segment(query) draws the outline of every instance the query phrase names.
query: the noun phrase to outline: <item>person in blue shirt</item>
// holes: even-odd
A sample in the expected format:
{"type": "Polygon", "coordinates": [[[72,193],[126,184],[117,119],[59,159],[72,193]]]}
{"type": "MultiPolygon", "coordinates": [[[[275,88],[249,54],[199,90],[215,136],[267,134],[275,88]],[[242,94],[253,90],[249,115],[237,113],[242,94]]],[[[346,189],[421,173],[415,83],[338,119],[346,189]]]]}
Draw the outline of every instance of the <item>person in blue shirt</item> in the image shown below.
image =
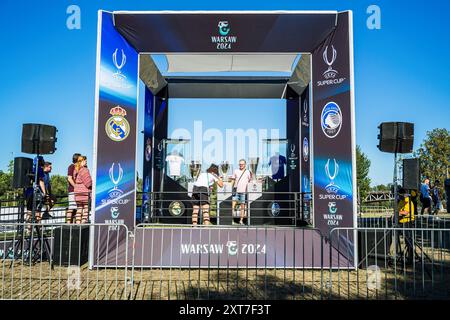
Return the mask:
{"type": "Polygon", "coordinates": [[[45,206],[44,210],[43,219],[52,217],[49,213],[49,212],[52,208],[53,207],[56,200],[52,192],[50,174],[52,170],[52,163],[47,161],[45,163],[44,161],[43,172],[43,179],[45,191],[44,202],[45,206]]]}
{"type": "Polygon", "coordinates": [[[430,214],[431,212],[431,197],[430,192],[429,179],[425,178],[423,183],[421,184],[420,193],[420,200],[422,204],[421,215],[425,214],[423,213],[430,214]]]}
{"type": "Polygon", "coordinates": [[[441,206],[440,191],[440,181],[436,179],[433,187],[432,190],[432,197],[434,208],[433,212],[434,214],[438,214],[440,210],[441,206]]]}
{"type": "MultiPolygon", "coordinates": [[[[37,171],[37,185],[35,207],[35,222],[39,222],[41,219],[41,211],[44,205],[45,191],[46,190],[44,180],[44,164],[45,162],[42,156],[34,157],[33,170],[33,184],[35,181],[35,176],[37,171]]],[[[29,187],[25,192],[27,212],[25,216],[25,221],[32,222],[32,218],[33,202],[34,192],[33,187],[29,187]]]]}

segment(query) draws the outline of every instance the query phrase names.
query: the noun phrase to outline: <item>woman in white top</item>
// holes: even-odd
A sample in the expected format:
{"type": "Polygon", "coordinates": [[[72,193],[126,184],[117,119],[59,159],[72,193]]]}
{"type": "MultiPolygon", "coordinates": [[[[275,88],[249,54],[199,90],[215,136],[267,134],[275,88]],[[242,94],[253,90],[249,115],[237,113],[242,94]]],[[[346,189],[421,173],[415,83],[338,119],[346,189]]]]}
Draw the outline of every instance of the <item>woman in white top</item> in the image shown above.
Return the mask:
{"type": "Polygon", "coordinates": [[[223,187],[223,182],[218,173],[218,166],[212,163],[206,173],[201,173],[194,184],[192,197],[193,205],[192,221],[193,225],[197,225],[198,221],[198,214],[200,206],[202,207],[203,223],[205,225],[210,225],[209,208],[210,204],[209,197],[210,190],[216,181],[220,187],[223,187]]]}

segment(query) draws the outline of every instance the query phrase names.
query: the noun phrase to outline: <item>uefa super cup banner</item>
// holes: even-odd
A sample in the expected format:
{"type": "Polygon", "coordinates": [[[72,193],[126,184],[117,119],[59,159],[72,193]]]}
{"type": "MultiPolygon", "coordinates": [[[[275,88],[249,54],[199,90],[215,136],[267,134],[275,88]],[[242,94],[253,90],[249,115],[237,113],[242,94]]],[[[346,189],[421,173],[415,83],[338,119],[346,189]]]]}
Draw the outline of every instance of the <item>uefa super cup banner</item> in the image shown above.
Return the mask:
{"type": "Polygon", "coordinates": [[[150,208],[150,198],[149,194],[152,190],[152,166],[153,156],[152,152],[153,138],[153,122],[154,114],[153,116],[154,108],[154,96],[150,90],[145,86],[145,104],[144,127],[144,155],[143,164],[144,162],[143,171],[143,184],[142,213],[145,214],[149,212],[150,208]]]}
{"type": "MultiPolygon", "coordinates": [[[[353,176],[354,138],[352,119],[352,72],[350,64],[350,59],[352,52],[350,41],[351,14],[349,12],[339,13],[337,27],[323,44],[317,48],[313,55],[313,104],[314,174],[314,188],[313,192],[314,218],[315,227],[319,228],[324,236],[328,236],[331,229],[338,227],[353,227],[355,211],[354,202],[354,185],[355,177],[353,176]]],[[[345,248],[352,256],[353,252],[353,238],[350,234],[344,238],[340,239],[341,248],[345,248]]]]}
{"type": "Polygon", "coordinates": [[[301,186],[302,186],[301,190],[303,194],[303,210],[304,218],[310,220],[311,183],[310,178],[310,133],[310,110],[309,108],[310,104],[309,100],[310,96],[309,94],[310,86],[308,86],[304,91],[301,97],[300,104],[300,123],[301,133],[300,138],[302,154],[301,159],[301,186]]]}
{"type": "MultiPolygon", "coordinates": [[[[100,22],[98,56],[97,84],[96,119],[96,137],[95,148],[96,153],[94,161],[96,166],[94,203],[93,203],[95,223],[124,224],[131,230],[135,227],[135,219],[136,143],[137,76],[138,72],[138,54],[114,28],[111,13],[101,12],[100,22]]],[[[95,240],[100,243],[95,243],[97,263],[108,263],[101,259],[108,254],[106,251],[108,247],[107,238],[122,245],[127,235],[124,228],[109,226],[107,231],[95,236],[95,240]],[[118,236],[115,232],[121,232],[118,236]]],[[[118,246],[114,242],[114,247],[118,246]]]]}

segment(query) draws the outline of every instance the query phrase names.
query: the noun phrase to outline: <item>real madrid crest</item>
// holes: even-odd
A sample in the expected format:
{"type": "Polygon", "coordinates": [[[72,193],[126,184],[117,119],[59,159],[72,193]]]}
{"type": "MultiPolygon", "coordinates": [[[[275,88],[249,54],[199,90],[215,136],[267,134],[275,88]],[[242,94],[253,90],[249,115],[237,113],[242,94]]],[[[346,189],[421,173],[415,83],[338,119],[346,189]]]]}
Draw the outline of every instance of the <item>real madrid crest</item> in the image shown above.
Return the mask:
{"type": "Polygon", "coordinates": [[[127,113],[125,109],[119,106],[111,108],[110,112],[111,116],[107,121],[105,127],[106,132],[109,138],[114,141],[122,141],[126,139],[130,131],[130,127],[129,123],[125,117],[127,113]]]}

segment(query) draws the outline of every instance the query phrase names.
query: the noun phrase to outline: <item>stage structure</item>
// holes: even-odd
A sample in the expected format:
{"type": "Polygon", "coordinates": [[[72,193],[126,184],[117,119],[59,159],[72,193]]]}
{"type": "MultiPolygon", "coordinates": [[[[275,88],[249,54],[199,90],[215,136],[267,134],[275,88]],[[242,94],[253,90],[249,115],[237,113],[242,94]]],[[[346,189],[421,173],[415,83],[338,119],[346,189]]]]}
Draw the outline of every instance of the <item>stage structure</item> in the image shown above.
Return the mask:
{"type": "MultiPolygon", "coordinates": [[[[125,224],[136,240],[135,252],[143,252],[142,257],[135,257],[134,264],[151,267],[187,267],[192,259],[202,266],[237,267],[312,267],[329,266],[331,258],[320,254],[321,241],[327,251],[329,231],[334,227],[356,227],[356,177],[354,107],[353,44],[352,12],[321,11],[193,12],[112,12],[99,11],[98,26],[94,158],[93,220],[97,223],[125,224]],[[164,199],[166,191],[179,191],[179,203],[171,208],[178,213],[187,210],[192,182],[178,177],[180,173],[168,174],[165,162],[168,156],[179,157],[173,150],[188,150],[192,141],[170,139],[168,132],[170,101],[174,98],[219,98],[284,99],[286,103],[286,136],[276,141],[266,139],[267,151],[275,143],[285,144],[286,176],[268,178],[260,184],[254,183],[254,191],[283,192],[312,192],[312,219],[314,228],[306,229],[280,227],[265,233],[264,229],[220,227],[232,223],[225,200],[219,198],[220,224],[209,228],[189,228],[190,216],[184,218],[185,227],[177,226],[168,233],[166,228],[136,228],[136,186],[138,91],[140,81],[145,84],[144,153],[144,192],[156,192],[164,199]],[[209,71],[260,71],[289,72],[289,76],[205,76],[209,71]],[[156,54],[165,54],[173,76],[163,75],[152,58],[156,54]],[[196,250],[206,243],[221,250],[196,250]],[[200,76],[182,76],[183,72],[201,72],[200,76]],[[301,250],[312,246],[317,250],[305,254],[301,250]],[[250,246],[256,249],[246,253],[241,250],[250,246]],[[276,256],[276,252],[287,252],[284,256],[276,256]]],[[[91,234],[90,265],[125,265],[125,238],[129,236],[119,229],[111,228],[107,231],[114,243],[107,243],[107,234],[91,234]],[[121,247],[122,256],[108,258],[108,249],[121,247]],[[112,234],[122,232],[119,242],[112,234]]],[[[333,240],[333,257],[340,255],[340,267],[356,267],[356,234],[350,234],[333,240]]],[[[281,195],[268,195],[262,192],[260,197],[272,202],[272,212],[282,215],[288,210],[275,201],[283,200],[281,195]]],[[[206,168],[189,158],[189,177],[206,168]]],[[[250,165],[257,173],[258,160],[250,160],[250,165]]],[[[250,225],[265,224],[255,218],[250,225]]],[[[164,217],[168,210],[161,208],[159,214],[164,217]]],[[[143,203],[148,204],[151,199],[144,195],[143,203]]],[[[339,259],[333,258],[333,268],[339,259]]]]}

